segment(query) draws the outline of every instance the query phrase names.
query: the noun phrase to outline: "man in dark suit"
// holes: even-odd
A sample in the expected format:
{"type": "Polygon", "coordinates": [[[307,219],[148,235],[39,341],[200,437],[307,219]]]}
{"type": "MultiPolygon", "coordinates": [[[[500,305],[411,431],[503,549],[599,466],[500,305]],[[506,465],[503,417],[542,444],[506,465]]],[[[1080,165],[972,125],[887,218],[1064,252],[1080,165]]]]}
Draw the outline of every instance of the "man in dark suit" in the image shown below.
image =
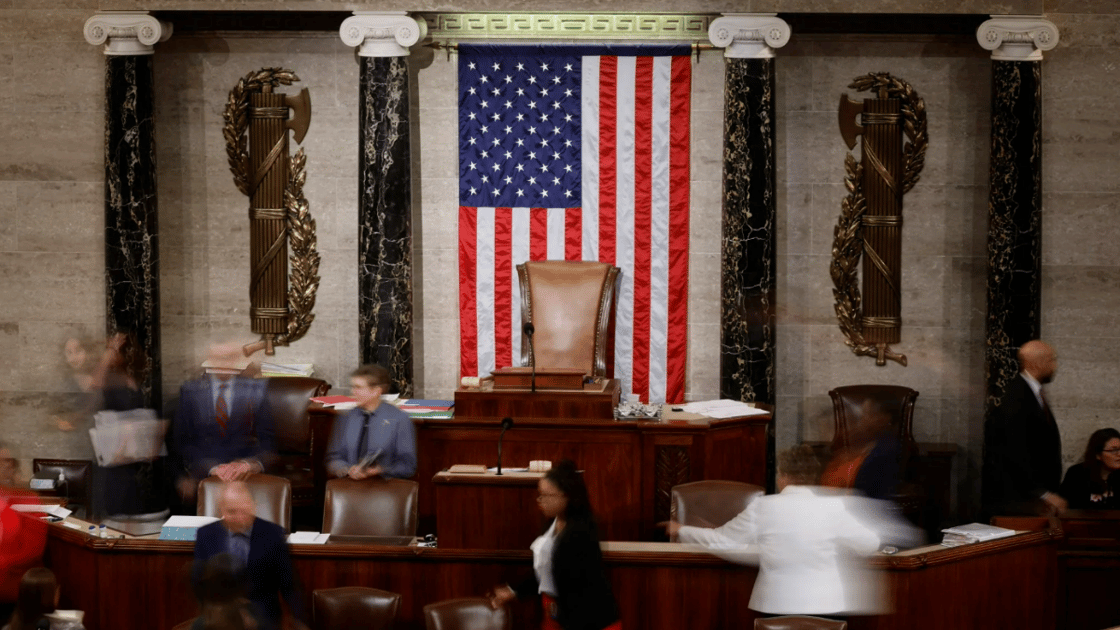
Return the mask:
{"type": "Polygon", "coordinates": [[[220,371],[184,383],[180,389],[179,410],[174,422],[174,444],[182,463],[182,472],[178,484],[180,493],[187,504],[192,503],[200,480],[212,475],[227,481],[241,481],[251,474],[263,472],[275,451],[275,427],[266,403],[267,380],[244,378],[236,374],[245,359],[238,344],[220,344],[211,347],[206,367],[220,371]]]}
{"type": "Polygon", "coordinates": [[[214,555],[229,553],[241,568],[240,573],[247,588],[248,598],[276,628],[280,627],[282,612],[279,597],[282,594],[293,616],[302,618],[301,602],[296,587],[295,577],[284,532],[280,526],[256,517],[253,497],[243,482],[231,482],[224,485],[220,505],[221,520],[200,528],[197,533],[191,581],[198,585],[206,562],[214,555]]]}
{"type": "Polygon", "coordinates": [[[1052,348],[1042,341],[1034,340],[1024,344],[1019,351],[1020,374],[1009,383],[1004,397],[985,425],[982,498],[984,518],[999,515],[1042,515],[1060,513],[1066,509],[1066,501],[1057,494],[1062,474],[1060,433],[1042,390],[1042,385],[1050,382],[1056,370],[1056,356],[1052,348]]]}

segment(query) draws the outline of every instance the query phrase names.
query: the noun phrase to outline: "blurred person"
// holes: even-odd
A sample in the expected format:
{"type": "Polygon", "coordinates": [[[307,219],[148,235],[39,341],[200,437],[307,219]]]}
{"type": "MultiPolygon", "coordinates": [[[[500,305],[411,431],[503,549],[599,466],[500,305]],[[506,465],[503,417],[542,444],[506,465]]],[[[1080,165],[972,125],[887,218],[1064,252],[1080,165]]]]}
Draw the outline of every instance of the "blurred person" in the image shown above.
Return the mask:
{"type": "Polygon", "coordinates": [[[200,604],[200,614],[191,626],[191,630],[270,630],[274,627],[257,606],[248,600],[245,583],[238,574],[238,562],[229,553],[220,553],[209,558],[203,565],[197,587],[197,593],[200,604]]]}
{"type": "Polygon", "coordinates": [[[605,573],[597,528],[582,477],[571,460],[561,460],[539,480],[538,506],[545,517],[552,519],[548,529],[532,543],[534,573],[515,587],[504,585],[496,588],[489,596],[491,606],[495,609],[516,598],[527,598],[540,594],[544,610],[542,630],[622,630],[618,609],[605,573]]]}
{"type": "Polygon", "coordinates": [[[1069,503],[1071,509],[1120,509],[1120,447],[1120,432],[1112,428],[1104,428],[1096,431],[1090,436],[1081,462],[1070,467],[1067,471],[1059,492],[1069,503]]]}
{"type": "Polygon", "coordinates": [[[325,458],[327,471],[337,477],[347,477],[357,480],[373,477],[392,478],[409,478],[415,474],[417,467],[417,453],[415,428],[408,414],[392,404],[382,403],[381,396],[388,392],[391,383],[389,371],[378,364],[360,366],[351,376],[351,395],[357,399],[358,406],[348,411],[335,422],[325,458]]]}
{"type": "Polygon", "coordinates": [[[59,408],[51,417],[58,429],[67,432],[88,428],[90,417],[97,411],[100,402],[94,388],[94,371],[97,365],[94,360],[95,346],[86,336],[72,335],[63,343],[62,354],[63,362],[62,367],[66,374],[63,387],[65,391],[71,393],[69,404],[59,408]]]}
{"type": "Polygon", "coordinates": [[[59,591],[55,575],[48,568],[36,567],[26,571],[20,579],[18,597],[14,612],[4,630],[37,630],[38,628],[49,627],[49,620],[45,619],[49,613],[53,613],[58,605],[59,591]]]}
{"type": "Polygon", "coordinates": [[[896,432],[891,424],[891,416],[877,400],[866,399],[861,408],[860,416],[856,424],[849,429],[848,445],[835,453],[822,472],[820,486],[855,489],[870,498],[887,500],[896,495],[900,477],[900,461],[902,448],[896,432]]]}
{"type": "Polygon", "coordinates": [[[178,411],[173,424],[173,436],[175,448],[181,460],[182,471],[177,484],[181,496],[187,504],[193,503],[199,481],[208,476],[217,476],[223,481],[238,481],[265,470],[275,453],[275,426],[267,405],[267,380],[245,378],[235,373],[245,360],[240,346],[234,342],[210,346],[207,365],[226,373],[210,373],[181,385],[178,411]]]}
{"type": "MultiPolygon", "coordinates": [[[[97,466],[95,470],[96,513],[107,518],[127,518],[147,516],[154,518],[163,517],[168,505],[163,494],[163,461],[154,457],[152,461],[143,461],[111,466],[97,466]]],[[[92,374],[92,389],[100,393],[100,407],[102,411],[125,412],[146,408],[140,386],[147,359],[132,333],[117,332],[108,338],[100,360],[92,374]]]]}
{"type": "Polygon", "coordinates": [[[1041,386],[1051,382],[1057,367],[1056,354],[1048,344],[1038,340],[1032,340],[1022,345],[1018,353],[1021,374],[1007,384],[1006,393],[985,424],[982,472],[982,511],[985,519],[998,515],[1044,515],[1059,514],[1067,508],[1067,502],[1059,493],[1062,471],[1060,433],[1041,386]]]}
{"type": "Polygon", "coordinates": [[[6,620],[15,608],[20,590],[21,579],[28,570],[41,564],[46,542],[47,525],[37,518],[17,512],[12,506],[18,504],[40,504],[38,497],[24,486],[18,476],[18,461],[8,446],[0,443],[0,467],[4,472],[4,478],[0,483],[0,622],[6,620]]]}
{"type": "Polygon", "coordinates": [[[236,563],[238,579],[244,582],[248,599],[256,606],[263,618],[273,627],[280,627],[282,612],[280,601],[281,594],[293,615],[298,619],[302,617],[301,599],[296,589],[296,580],[283,527],[257,517],[254,499],[244,482],[235,481],[224,484],[220,497],[220,520],[200,528],[197,533],[191,581],[200,589],[207,562],[216,555],[229,554],[236,563]]]}
{"type": "Polygon", "coordinates": [[[87,392],[92,390],[94,365],[90,357],[92,353],[93,344],[83,337],[72,336],[65,341],[63,347],[63,357],[66,368],[69,372],[67,376],[67,391],[75,391],[87,392]]]}
{"type": "Polygon", "coordinates": [[[703,545],[715,554],[735,562],[759,565],[759,570],[749,604],[751,609],[768,614],[802,614],[835,616],[883,613],[880,576],[862,564],[865,558],[879,549],[881,538],[858,511],[863,498],[843,496],[830,489],[811,486],[820,474],[820,463],[810,446],[804,445],[781,452],[778,457],[777,494],[756,498],[735,518],[719,528],[684,526],[672,521],[665,524],[668,534],[677,534],[679,542],[703,545]]]}

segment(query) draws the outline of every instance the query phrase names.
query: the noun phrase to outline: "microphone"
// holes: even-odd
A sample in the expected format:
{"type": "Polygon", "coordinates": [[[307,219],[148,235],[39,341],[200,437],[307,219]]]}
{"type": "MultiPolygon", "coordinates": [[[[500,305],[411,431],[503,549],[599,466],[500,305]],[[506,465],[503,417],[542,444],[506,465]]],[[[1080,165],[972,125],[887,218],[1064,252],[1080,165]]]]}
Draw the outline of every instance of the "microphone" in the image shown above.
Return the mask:
{"type": "Polygon", "coordinates": [[[502,450],[504,433],[513,426],[513,421],[511,417],[506,417],[501,420],[501,430],[498,443],[498,459],[496,475],[502,475],[502,450]]]}
{"type": "Polygon", "coordinates": [[[535,332],[535,327],[531,321],[523,323],[523,333],[527,338],[529,345],[530,367],[531,365],[531,392],[535,392],[535,350],[533,342],[533,336],[535,332]]]}

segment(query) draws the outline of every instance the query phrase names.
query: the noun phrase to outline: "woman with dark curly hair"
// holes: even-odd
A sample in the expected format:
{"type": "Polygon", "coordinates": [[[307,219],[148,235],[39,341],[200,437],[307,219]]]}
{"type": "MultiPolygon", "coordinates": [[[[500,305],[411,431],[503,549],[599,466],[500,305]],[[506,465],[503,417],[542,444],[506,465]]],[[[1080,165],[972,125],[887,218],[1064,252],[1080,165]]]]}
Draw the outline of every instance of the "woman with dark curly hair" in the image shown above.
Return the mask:
{"type": "Polygon", "coordinates": [[[1060,489],[1059,494],[1067,500],[1071,509],[1120,509],[1120,467],[1120,432],[1112,428],[1104,428],[1094,432],[1088,442],[1081,462],[1070,467],[1066,473],[1060,489]]]}
{"type": "Polygon", "coordinates": [[[514,598],[526,598],[540,593],[544,610],[542,630],[621,630],[617,607],[604,571],[598,531],[582,477],[572,460],[561,460],[538,483],[538,505],[544,516],[552,519],[548,529],[532,543],[534,574],[515,587],[506,585],[496,588],[490,596],[491,606],[498,608],[514,598]]]}

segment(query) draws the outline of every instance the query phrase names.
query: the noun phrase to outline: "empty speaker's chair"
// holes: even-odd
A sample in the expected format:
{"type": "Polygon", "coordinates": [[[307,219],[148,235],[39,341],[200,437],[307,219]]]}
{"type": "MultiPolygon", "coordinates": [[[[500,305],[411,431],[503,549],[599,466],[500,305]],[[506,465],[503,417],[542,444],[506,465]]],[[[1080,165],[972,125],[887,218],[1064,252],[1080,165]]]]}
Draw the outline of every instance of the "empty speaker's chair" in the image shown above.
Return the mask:
{"type": "Polygon", "coordinates": [[[780,617],[759,618],[755,620],[754,629],[759,630],[847,630],[847,621],[829,619],[812,616],[778,616],[780,617]]]}
{"type": "Polygon", "coordinates": [[[764,487],[743,482],[720,480],[704,480],[674,486],[671,490],[671,519],[683,525],[703,527],[718,527],[726,523],[742,512],[753,499],[764,494],[764,487]]]}
{"type": "Polygon", "coordinates": [[[594,376],[605,376],[608,372],[608,332],[613,321],[614,307],[614,289],[619,269],[609,264],[591,261],[528,261],[517,266],[521,296],[522,322],[534,324],[533,345],[522,339],[522,365],[529,365],[532,358],[537,368],[579,368],[594,376]]]}
{"type": "Polygon", "coordinates": [[[487,599],[478,597],[447,600],[427,605],[423,608],[427,630],[511,630],[512,624],[508,611],[505,607],[495,610],[491,608],[487,599]]]}
{"type": "Polygon", "coordinates": [[[368,587],[353,586],[327,589],[318,589],[313,592],[313,629],[318,630],[348,630],[352,629],[373,630],[388,630],[393,628],[399,609],[401,598],[399,594],[368,587]]]}
{"type": "Polygon", "coordinates": [[[338,536],[415,536],[417,528],[418,494],[418,482],[400,479],[370,479],[358,481],[346,478],[333,479],[327,483],[323,519],[322,532],[338,536]]]}
{"type": "Polygon", "coordinates": [[[56,479],[61,474],[65,482],[61,487],[56,487],[53,494],[64,498],[68,509],[76,512],[84,508],[89,514],[92,471],[92,460],[52,459],[32,459],[32,471],[33,475],[41,472],[51,479],[56,479]]]}
{"type": "MultiPolygon", "coordinates": [[[[245,482],[256,503],[256,516],[281,526],[286,531],[290,530],[292,496],[290,482],[284,478],[263,474],[255,474],[248,477],[245,482]]],[[[199,484],[197,504],[197,513],[201,516],[209,516],[220,517],[220,500],[223,483],[219,478],[214,476],[203,479],[199,484]]]]}

